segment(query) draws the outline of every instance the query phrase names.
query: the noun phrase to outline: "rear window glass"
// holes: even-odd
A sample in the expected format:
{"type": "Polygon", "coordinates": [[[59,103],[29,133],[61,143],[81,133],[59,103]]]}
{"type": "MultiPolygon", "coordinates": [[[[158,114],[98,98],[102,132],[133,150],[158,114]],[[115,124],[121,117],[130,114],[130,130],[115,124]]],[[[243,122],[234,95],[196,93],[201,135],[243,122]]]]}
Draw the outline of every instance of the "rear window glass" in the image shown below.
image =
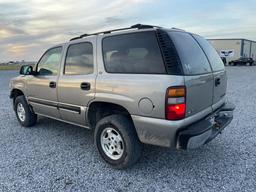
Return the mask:
{"type": "Polygon", "coordinates": [[[205,54],[206,54],[213,69],[213,71],[219,71],[224,69],[224,65],[220,57],[216,51],[211,45],[208,41],[201,37],[197,35],[193,35],[205,52],[205,54]]]}
{"type": "Polygon", "coordinates": [[[133,33],[113,36],[107,37],[103,39],[103,55],[105,67],[106,71],[112,73],[131,73],[154,74],[162,74],[166,73],[165,67],[163,61],[156,37],[154,32],[140,32],[138,33],[133,33]]]}
{"type": "Polygon", "coordinates": [[[211,68],[209,63],[204,53],[197,42],[196,41],[190,34],[182,32],[169,32],[169,34],[176,48],[183,66],[184,71],[185,75],[193,75],[209,73],[211,72],[211,68]]]}

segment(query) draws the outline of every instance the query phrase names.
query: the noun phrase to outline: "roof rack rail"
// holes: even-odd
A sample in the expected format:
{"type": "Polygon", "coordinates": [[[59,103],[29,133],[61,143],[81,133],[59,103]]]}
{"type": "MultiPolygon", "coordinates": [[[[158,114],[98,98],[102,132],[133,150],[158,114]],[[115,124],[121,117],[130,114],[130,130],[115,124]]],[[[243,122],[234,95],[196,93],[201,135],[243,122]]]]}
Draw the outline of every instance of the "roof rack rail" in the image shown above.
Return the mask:
{"type": "Polygon", "coordinates": [[[185,30],[173,27],[171,29],[182,31],[186,31],[185,30]]]}
{"type": "Polygon", "coordinates": [[[75,37],[69,40],[71,41],[79,39],[85,37],[95,35],[102,34],[106,34],[118,31],[133,29],[141,29],[156,28],[162,28],[158,26],[148,25],[140,24],[137,24],[133,25],[130,27],[116,29],[110,30],[99,32],[94,33],[90,34],[83,34],[77,37],[75,37]]]}

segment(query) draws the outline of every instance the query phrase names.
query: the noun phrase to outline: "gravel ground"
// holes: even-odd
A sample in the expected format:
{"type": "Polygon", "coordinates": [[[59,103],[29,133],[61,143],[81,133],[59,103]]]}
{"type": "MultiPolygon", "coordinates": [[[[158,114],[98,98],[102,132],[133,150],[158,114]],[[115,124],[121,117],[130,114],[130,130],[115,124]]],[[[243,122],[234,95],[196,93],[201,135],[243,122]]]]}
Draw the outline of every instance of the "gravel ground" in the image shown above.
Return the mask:
{"type": "Polygon", "coordinates": [[[166,148],[145,145],[142,157],[138,163],[130,169],[121,171],[112,169],[102,161],[93,144],[93,134],[88,130],[45,118],[40,118],[37,125],[32,128],[23,128],[18,124],[9,99],[8,83],[11,77],[17,76],[17,72],[11,71],[0,72],[0,191],[4,192],[11,191],[108,191],[231,191],[256,191],[256,117],[255,113],[256,105],[256,84],[255,79],[256,67],[227,67],[228,79],[228,99],[236,104],[236,108],[233,121],[220,136],[208,144],[198,149],[190,151],[177,151],[166,148]]]}

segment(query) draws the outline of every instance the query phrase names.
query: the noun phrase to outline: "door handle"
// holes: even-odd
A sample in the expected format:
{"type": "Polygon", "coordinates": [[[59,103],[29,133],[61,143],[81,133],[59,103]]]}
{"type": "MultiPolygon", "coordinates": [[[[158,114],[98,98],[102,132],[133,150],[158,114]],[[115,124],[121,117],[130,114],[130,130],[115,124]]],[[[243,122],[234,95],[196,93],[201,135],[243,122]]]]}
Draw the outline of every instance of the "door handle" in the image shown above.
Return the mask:
{"type": "Polygon", "coordinates": [[[90,83],[88,82],[82,82],[80,86],[81,89],[84,90],[90,90],[90,83]]]}
{"type": "Polygon", "coordinates": [[[220,85],[221,81],[220,83],[220,78],[216,78],[215,81],[215,86],[218,87],[216,86],[220,85]]]}
{"type": "Polygon", "coordinates": [[[49,84],[49,87],[52,88],[56,88],[56,82],[51,81],[49,84]]]}

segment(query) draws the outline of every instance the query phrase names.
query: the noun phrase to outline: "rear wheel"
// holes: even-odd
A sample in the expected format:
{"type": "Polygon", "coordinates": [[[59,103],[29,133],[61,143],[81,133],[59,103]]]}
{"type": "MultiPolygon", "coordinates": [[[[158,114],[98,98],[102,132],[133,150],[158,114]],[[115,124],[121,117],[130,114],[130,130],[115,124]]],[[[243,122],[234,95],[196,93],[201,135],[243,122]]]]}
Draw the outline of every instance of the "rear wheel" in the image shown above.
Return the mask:
{"type": "Polygon", "coordinates": [[[140,157],[141,153],[141,144],[138,138],[133,124],[129,118],[121,115],[111,115],[106,117],[105,117],[98,122],[95,129],[95,142],[98,150],[102,158],[109,164],[113,167],[119,169],[123,169],[128,167],[132,165],[137,162],[140,157]]]}
{"type": "Polygon", "coordinates": [[[15,98],[14,107],[16,115],[16,116],[20,124],[25,127],[30,127],[36,124],[37,120],[37,116],[32,110],[29,106],[24,96],[23,95],[15,98]]]}

